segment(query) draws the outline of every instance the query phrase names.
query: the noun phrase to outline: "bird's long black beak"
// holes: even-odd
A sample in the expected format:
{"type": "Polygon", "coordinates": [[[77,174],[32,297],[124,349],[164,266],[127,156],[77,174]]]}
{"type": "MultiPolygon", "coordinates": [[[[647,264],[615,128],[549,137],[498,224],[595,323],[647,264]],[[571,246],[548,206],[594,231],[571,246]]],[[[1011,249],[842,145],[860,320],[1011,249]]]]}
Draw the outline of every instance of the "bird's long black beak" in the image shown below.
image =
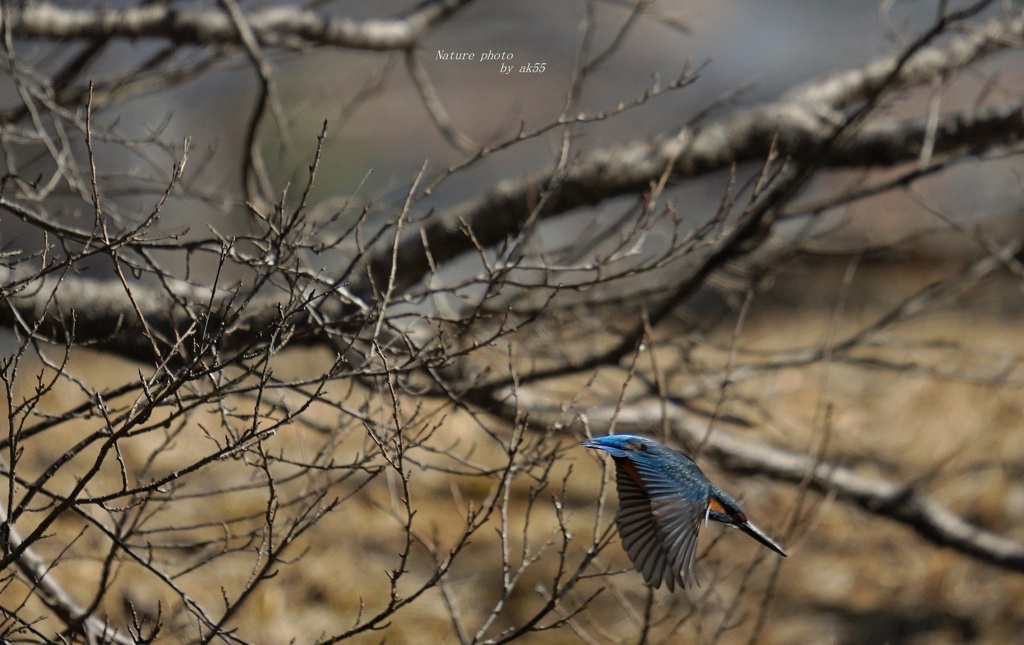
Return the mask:
{"type": "Polygon", "coordinates": [[[761,530],[753,524],[748,521],[746,522],[732,524],[733,526],[743,531],[759,542],[763,545],[777,553],[783,557],[788,557],[788,555],[781,545],[776,542],[761,530]]]}

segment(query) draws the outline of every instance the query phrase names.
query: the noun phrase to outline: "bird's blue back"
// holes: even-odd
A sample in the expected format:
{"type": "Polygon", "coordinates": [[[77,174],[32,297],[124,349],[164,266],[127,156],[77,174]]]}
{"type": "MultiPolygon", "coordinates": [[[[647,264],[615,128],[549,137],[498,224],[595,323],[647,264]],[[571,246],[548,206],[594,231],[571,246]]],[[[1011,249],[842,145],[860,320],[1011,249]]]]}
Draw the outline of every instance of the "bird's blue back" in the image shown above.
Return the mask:
{"type": "Polygon", "coordinates": [[[682,495],[695,503],[705,503],[710,498],[712,486],[697,465],[687,456],[645,437],[630,435],[610,435],[585,442],[585,446],[605,450],[621,465],[620,460],[624,459],[629,461],[643,477],[643,481],[637,483],[650,494],[656,492],[649,489],[652,485],[658,488],[658,492],[682,495]],[[673,484],[671,490],[664,489],[673,484]]]}

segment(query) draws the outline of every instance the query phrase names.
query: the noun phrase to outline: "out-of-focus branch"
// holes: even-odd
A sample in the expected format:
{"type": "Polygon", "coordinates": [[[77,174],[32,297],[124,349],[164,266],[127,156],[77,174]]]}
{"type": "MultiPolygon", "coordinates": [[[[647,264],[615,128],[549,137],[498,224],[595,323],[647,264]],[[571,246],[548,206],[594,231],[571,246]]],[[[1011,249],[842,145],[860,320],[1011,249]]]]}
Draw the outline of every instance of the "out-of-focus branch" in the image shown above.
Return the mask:
{"type": "MultiPolygon", "coordinates": [[[[179,281],[165,281],[166,290],[141,283],[132,289],[130,298],[121,283],[65,275],[35,278],[17,294],[7,297],[0,307],[0,327],[14,328],[52,342],[86,345],[133,359],[148,362],[165,360],[167,356],[153,356],[154,346],[188,354],[192,343],[187,339],[195,333],[197,342],[203,330],[223,327],[219,349],[228,351],[257,346],[269,340],[270,333],[284,324],[292,328],[316,325],[322,331],[331,326],[314,322],[307,309],[297,310],[285,292],[278,299],[270,295],[255,297],[248,301],[237,292],[225,289],[213,290],[179,281]]],[[[318,317],[340,323],[346,314],[338,301],[317,304],[318,317]]],[[[326,336],[303,334],[301,342],[326,342],[326,336]]],[[[0,279],[7,272],[0,269],[0,279]]]]}
{"type": "MultiPolygon", "coordinates": [[[[834,493],[839,499],[856,504],[867,511],[905,524],[933,543],[955,549],[978,559],[1008,570],[1024,572],[1024,544],[971,524],[911,485],[879,477],[868,476],[838,465],[818,462],[814,457],[775,447],[730,433],[714,430],[705,444],[705,454],[728,470],[761,475],[799,485],[809,476],[809,486],[823,493],[834,493]]],[[[696,446],[705,436],[707,422],[676,406],[670,406],[669,418],[673,431],[686,444],[696,446]]],[[[637,414],[637,420],[661,418],[661,402],[647,402],[625,412],[637,414]]]]}
{"type": "MultiPolygon", "coordinates": [[[[550,218],[580,207],[591,206],[614,197],[639,193],[652,186],[672,163],[671,183],[728,169],[733,164],[764,161],[775,140],[781,153],[798,162],[832,137],[834,125],[815,117],[811,111],[799,105],[773,105],[739,113],[707,127],[685,130],[676,137],[587,153],[570,166],[556,193],[539,215],[550,218]]],[[[419,281],[432,267],[474,249],[476,243],[488,248],[516,234],[531,211],[533,202],[552,178],[546,172],[520,180],[503,182],[482,197],[438,214],[420,231],[407,235],[401,244],[396,283],[405,289],[419,281]]],[[[894,165],[917,160],[929,125],[922,119],[877,121],[854,132],[833,146],[821,161],[825,167],[864,167],[894,165]]],[[[1024,104],[1014,103],[969,113],[957,113],[941,119],[936,132],[934,155],[999,148],[1016,143],[1024,134],[1024,104]]],[[[377,256],[371,271],[378,281],[390,272],[390,257],[377,256]]]]}
{"type": "MultiPolygon", "coordinates": [[[[491,247],[516,234],[528,217],[550,217],[616,197],[643,192],[658,184],[669,169],[668,184],[728,169],[740,163],[762,163],[773,149],[799,163],[812,155],[821,167],[887,166],[919,159],[927,137],[934,136],[933,157],[1014,145],[1024,134],[1024,105],[1016,102],[976,111],[945,115],[935,126],[924,119],[876,120],[848,131],[821,154],[845,118],[840,110],[879,91],[880,82],[889,82],[889,92],[911,87],[954,72],[967,64],[1018,43],[1024,36],[1024,13],[1012,20],[991,22],[944,45],[920,49],[894,73],[901,56],[888,57],[799,88],[777,102],[737,112],[706,125],[692,125],[654,140],[590,151],[577,157],[559,180],[557,190],[535,215],[537,197],[551,186],[553,171],[543,171],[522,179],[503,181],[483,196],[437,214],[419,230],[411,230],[400,243],[396,285],[404,289],[416,283],[435,266],[480,246],[491,247]]],[[[390,253],[377,256],[371,266],[373,281],[379,283],[391,273],[390,253]]]]}
{"type": "MultiPolygon", "coordinates": [[[[194,45],[241,44],[241,37],[230,17],[220,9],[184,9],[169,3],[157,3],[123,9],[105,8],[72,9],[44,2],[34,3],[8,12],[11,31],[19,38],[53,39],[158,38],[194,45]]],[[[359,20],[330,16],[292,6],[270,7],[247,12],[246,20],[260,44],[282,46],[324,45],[354,49],[405,49],[413,46],[423,33],[454,12],[469,4],[473,0],[438,0],[424,3],[413,11],[400,17],[359,20]]]]}
{"type": "MultiPolygon", "coordinates": [[[[89,642],[113,643],[119,645],[133,645],[137,642],[124,631],[116,629],[97,616],[91,614],[84,608],[57,582],[52,574],[52,565],[48,563],[30,548],[25,548],[15,562],[17,568],[39,597],[73,632],[83,634],[89,642]]],[[[2,525],[2,542],[0,546],[5,554],[15,551],[22,547],[24,541],[19,531],[10,523],[6,509],[0,503],[0,525],[2,525]]]]}
{"type": "MultiPolygon", "coordinates": [[[[923,48],[898,65],[899,55],[835,75],[794,91],[778,102],[728,115],[710,124],[685,126],[680,132],[651,141],[591,151],[574,160],[554,182],[552,170],[499,184],[483,196],[434,215],[422,227],[408,226],[395,248],[383,245],[371,252],[368,271],[353,273],[348,291],[371,306],[376,296],[373,285],[393,284],[393,294],[402,294],[432,271],[464,253],[493,247],[519,233],[528,219],[550,217],[619,196],[644,193],[666,181],[672,183],[733,167],[740,162],[762,163],[775,151],[799,163],[836,167],[892,165],[917,160],[927,140],[932,140],[931,156],[976,153],[1013,144],[1024,135],[1024,104],[1019,102],[944,116],[937,123],[919,119],[900,120],[876,119],[849,129],[836,141],[834,135],[843,122],[842,108],[879,90],[880,78],[889,83],[885,91],[894,91],[954,72],[964,65],[1019,42],[1024,32],[1024,14],[1010,20],[992,21],[940,46],[923,48]],[[537,199],[554,185],[552,192],[540,205],[537,199]]],[[[152,359],[143,333],[133,333],[136,314],[123,290],[65,274],[58,299],[51,298],[52,290],[41,279],[0,308],[0,326],[36,325],[43,336],[63,343],[71,326],[72,312],[90,313],[75,320],[76,336],[128,357],[152,359]]],[[[195,319],[176,302],[202,309],[212,302],[205,293],[173,299],[162,293],[145,294],[142,286],[132,294],[140,301],[149,327],[164,331],[170,344],[181,327],[174,319],[180,308],[183,322],[195,319]]],[[[279,322],[278,302],[272,298],[237,313],[225,340],[238,339],[279,322]]],[[[271,9],[246,15],[247,25],[256,39],[265,44],[267,29],[282,29],[275,21],[295,10],[271,9]]],[[[316,304],[321,310],[307,321],[315,328],[318,320],[340,325],[351,311],[339,302],[316,304]]],[[[36,11],[53,10],[62,16],[111,15],[111,25],[126,12],[75,12],[43,4],[12,13],[20,20],[36,11]]],[[[463,7],[464,3],[430,3],[405,20],[415,22],[463,7]]],[[[239,31],[223,12],[215,13],[235,39],[239,31]]],[[[328,342],[322,333],[295,335],[304,342],[328,342]]],[[[130,10],[143,15],[167,10],[161,5],[130,10]]],[[[293,313],[292,323],[302,326],[305,313],[293,313]]],[[[184,11],[174,14],[173,21],[194,15],[184,11]]]]}
{"type": "MultiPolygon", "coordinates": [[[[642,191],[663,172],[673,150],[689,163],[681,172],[688,177],[726,168],[734,161],[760,161],[770,154],[773,130],[769,127],[771,107],[758,119],[750,112],[730,118],[734,126],[717,125],[712,128],[717,134],[696,134],[683,153],[668,142],[657,144],[634,144],[632,148],[595,152],[568,169],[566,178],[541,212],[541,216],[551,216],[614,196],[642,191]]],[[[480,246],[487,249],[516,234],[532,209],[531,201],[551,178],[546,176],[502,183],[485,196],[441,213],[421,230],[403,237],[395,254],[390,247],[372,261],[370,271],[376,284],[387,284],[392,272],[392,254],[400,260],[394,270],[395,293],[405,291],[436,267],[480,246]]],[[[0,307],[0,326],[13,327],[19,320],[41,320],[40,334],[62,343],[73,311],[89,314],[76,320],[78,338],[132,358],[152,359],[143,335],[132,331],[137,316],[120,286],[68,275],[62,277],[59,297],[51,302],[51,290],[40,281],[0,307]]],[[[824,160],[835,166],[896,164],[916,159],[928,127],[924,120],[873,122],[833,147],[824,160]]],[[[954,114],[941,120],[936,131],[934,154],[946,154],[1006,146],[1024,136],[1024,104],[1019,103],[984,109],[974,114],[954,114]]],[[[833,128],[801,118],[785,119],[780,114],[775,131],[781,148],[790,147],[790,156],[796,159],[827,139],[833,128]]],[[[170,332],[192,316],[175,316],[176,307],[168,296],[142,288],[132,293],[145,304],[150,326],[170,332]]],[[[269,298],[246,309],[229,332],[245,335],[280,321],[276,299],[269,298]]],[[[317,304],[322,319],[340,322],[356,310],[334,301],[317,304]]],[[[179,300],[202,306],[211,301],[209,290],[188,285],[179,300]]],[[[376,298],[369,284],[355,280],[350,290],[367,303],[376,298]]],[[[327,342],[325,336],[301,335],[295,338],[306,343],[327,342]]],[[[292,323],[301,326],[304,321],[297,318],[292,323]]]]}
{"type": "Polygon", "coordinates": [[[260,90],[246,128],[246,151],[241,164],[241,187],[247,203],[255,203],[254,190],[257,186],[264,203],[272,203],[272,191],[264,160],[258,144],[257,135],[264,114],[269,107],[286,148],[291,146],[287,132],[285,116],[271,65],[262,51],[254,33],[243,12],[234,0],[221,0],[220,4],[231,18],[237,29],[245,50],[260,80],[260,90]]]}
{"type": "MultiPolygon", "coordinates": [[[[199,45],[218,44],[241,44],[241,37],[234,22],[224,11],[217,9],[184,9],[167,2],[123,9],[105,8],[72,9],[47,3],[29,3],[23,7],[5,12],[14,35],[21,38],[50,39],[161,38],[180,43],[199,45]]],[[[473,0],[438,0],[424,3],[411,12],[399,18],[358,20],[332,17],[296,7],[270,7],[249,12],[245,17],[256,39],[263,45],[274,46],[323,45],[354,49],[377,50],[408,49],[428,29],[470,3],[473,0]]]]}
{"type": "MultiPolygon", "coordinates": [[[[912,57],[901,67],[896,81],[904,87],[928,83],[938,75],[961,69],[983,58],[1000,51],[1017,46],[1024,35],[1024,12],[1019,12],[1013,18],[1006,20],[993,20],[981,26],[967,30],[961,35],[941,46],[924,48],[912,57]]],[[[809,83],[794,89],[785,95],[783,100],[831,105],[836,108],[844,108],[868,98],[884,84],[893,70],[894,58],[881,58],[864,66],[833,74],[822,80],[809,83]]]]}
{"type": "MultiPolygon", "coordinates": [[[[817,491],[835,495],[836,499],[855,504],[869,512],[904,524],[935,544],[952,548],[1003,569],[1024,573],[1024,544],[971,524],[911,485],[859,473],[845,467],[820,461],[815,457],[772,446],[748,436],[742,436],[717,428],[708,434],[708,420],[670,401],[647,399],[621,405],[596,406],[579,412],[577,419],[585,419],[590,432],[606,431],[613,422],[616,433],[648,433],[667,425],[679,442],[690,449],[703,445],[702,454],[722,467],[733,472],[761,476],[798,485],[807,484],[817,491]]],[[[515,405],[528,412],[532,424],[567,427],[576,423],[570,412],[547,404],[540,398],[520,388],[515,401],[496,402],[492,409],[510,415],[515,405]]]]}

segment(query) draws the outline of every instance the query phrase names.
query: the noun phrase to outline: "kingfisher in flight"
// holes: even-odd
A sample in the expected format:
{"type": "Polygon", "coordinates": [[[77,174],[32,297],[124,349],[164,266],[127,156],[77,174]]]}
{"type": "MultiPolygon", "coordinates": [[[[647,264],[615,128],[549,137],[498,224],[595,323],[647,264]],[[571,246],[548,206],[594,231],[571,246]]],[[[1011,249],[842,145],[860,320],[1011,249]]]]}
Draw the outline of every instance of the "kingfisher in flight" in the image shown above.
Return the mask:
{"type": "Polygon", "coordinates": [[[634,566],[643,576],[647,584],[657,588],[664,582],[670,591],[674,591],[677,582],[684,588],[697,583],[694,569],[697,538],[701,524],[711,520],[739,529],[785,558],[787,554],[781,546],[748,520],[746,514],[735,500],[710,482],[697,465],[687,456],[646,437],[631,435],[611,435],[584,441],[583,446],[608,452],[615,462],[617,487],[620,505],[616,520],[622,544],[634,566]]]}

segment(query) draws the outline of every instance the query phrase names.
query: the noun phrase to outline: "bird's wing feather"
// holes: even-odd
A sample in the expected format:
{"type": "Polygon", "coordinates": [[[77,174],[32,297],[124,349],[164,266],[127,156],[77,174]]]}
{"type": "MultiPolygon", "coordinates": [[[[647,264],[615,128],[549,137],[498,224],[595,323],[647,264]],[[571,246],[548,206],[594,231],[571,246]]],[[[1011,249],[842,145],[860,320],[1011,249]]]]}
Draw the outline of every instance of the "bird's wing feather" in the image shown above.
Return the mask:
{"type": "Polygon", "coordinates": [[[620,537],[624,549],[637,570],[641,573],[648,584],[656,588],[664,581],[670,591],[674,591],[676,579],[675,571],[669,568],[670,557],[663,545],[659,529],[656,524],[650,498],[625,468],[619,467],[617,471],[617,486],[620,504],[616,520],[620,537]]]}
{"type": "Polygon", "coordinates": [[[667,552],[672,570],[678,572],[685,585],[697,584],[694,565],[698,533],[704,514],[697,505],[682,499],[677,495],[664,497],[652,497],[652,506],[664,550],[667,552]]]}
{"type": "Polygon", "coordinates": [[[697,583],[694,565],[698,531],[706,512],[709,495],[708,484],[692,478],[672,477],[656,466],[632,460],[617,467],[617,479],[620,504],[618,524],[623,546],[630,558],[649,584],[658,587],[663,580],[672,591],[677,581],[684,586],[697,583]]]}
{"type": "Polygon", "coordinates": [[[632,463],[644,484],[644,491],[649,498],[654,519],[662,546],[669,560],[669,568],[677,574],[684,585],[697,584],[695,573],[695,555],[699,529],[706,516],[711,491],[709,482],[702,477],[696,477],[687,471],[672,468],[660,463],[651,463],[644,460],[637,460],[632,463]]]}

